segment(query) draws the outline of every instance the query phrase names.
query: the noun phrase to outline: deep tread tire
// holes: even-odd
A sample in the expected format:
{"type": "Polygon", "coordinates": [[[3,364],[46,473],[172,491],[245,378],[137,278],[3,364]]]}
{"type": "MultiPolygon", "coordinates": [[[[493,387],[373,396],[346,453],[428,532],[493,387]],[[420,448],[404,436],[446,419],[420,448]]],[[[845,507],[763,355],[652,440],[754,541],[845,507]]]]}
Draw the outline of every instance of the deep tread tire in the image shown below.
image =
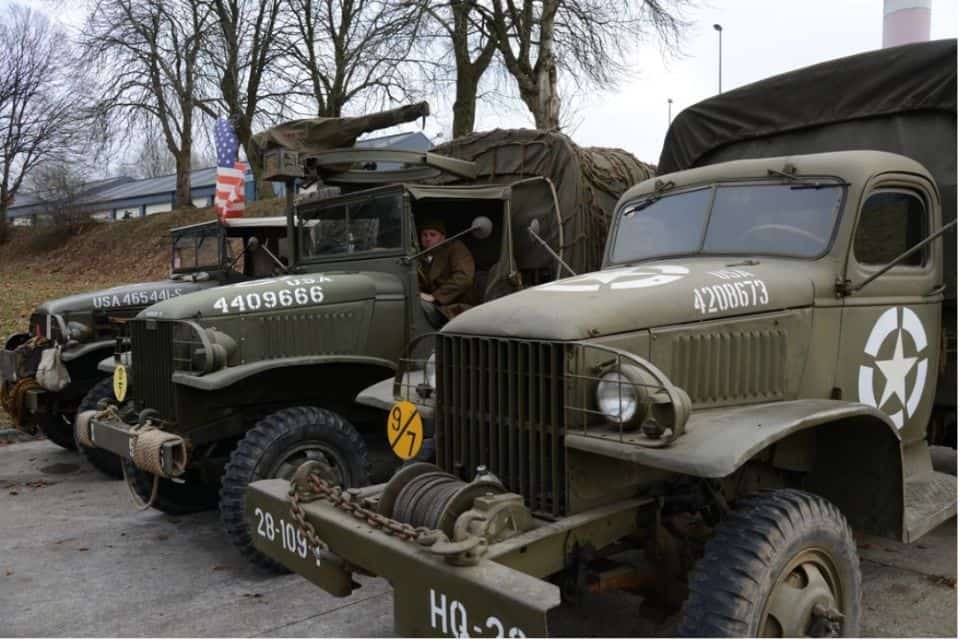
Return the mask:
{"type": "Polygon", "coordinates": [[[268,471],[286,457],[293,447],[313,441],[335,450],[343,463],[341,470],[348,488],[368,485],[370,465],[366,446],[361,436],[351,424],[334,412],[316,407],[292,407],[275,412],[258,421],[255,427],[246,434],[231,454],[221,485],[220,500],[221,521],[227,537],[247,559],[261,568],[278,573],[287,571],[282,565],[269,558],[254,548],[250,529],[246,519],[245,506],[246,486],[252,482],[267,478],[268,471]]]}
{"type": "MultiPolygon", "coordinates": [[[[75,430],[72,435],[75,443],[75,447],[81,458],[102,473],[114,479],[122,479],[121,458],[106,450],[94,447],[87,447],[76,440],[75,430]]],[[[85,395],[77,409],[77,413],[97,409],[99,401],[103,399],[115,400],[112,377],[106,377],[95,384],[85,395]]]]}
{"type": "Polygon", "coordinates": [[[736,509],[718,528],[705,547],[704,555],[690,575],[689,593],[676,634],[682,637],[756,637],[759,633],[760,618],[777,579],[791,560],[804,549],[814,546],[827,552],[836,568],[842,593],[839,605],[846,615],[840,631],[842,636],[858,635],[861,606],[861,575],[858,556],[851,529],[837,507],[820,496],[789,489],[761,493],[738,501],[736,509]]]}
{"type": "Polygon", "coordinates": [[[73,451],[77,449],[74,434],[73,421],[72,416],[65,414],[58,413],[51,415],[45,416],[39,425],[40,430],[45,437],[55,444],[67,450],[73,451]]]}
{"type": "MultiPolygon", "coordinates": [[[[212,509],[217,505],[218,487],[215,483],[205,482],[197,473],[188,469],[181,479],[185,481],[181,483],[160,477],[156,496],[152,504],[153,508],[171,515],[182,515],[212,509]]],[[[141,501],[146,502],[151,498],[154,480],[154,475],[138,468],[130,460],[121,460],[126,471],[128,484],[141,501]]]]}

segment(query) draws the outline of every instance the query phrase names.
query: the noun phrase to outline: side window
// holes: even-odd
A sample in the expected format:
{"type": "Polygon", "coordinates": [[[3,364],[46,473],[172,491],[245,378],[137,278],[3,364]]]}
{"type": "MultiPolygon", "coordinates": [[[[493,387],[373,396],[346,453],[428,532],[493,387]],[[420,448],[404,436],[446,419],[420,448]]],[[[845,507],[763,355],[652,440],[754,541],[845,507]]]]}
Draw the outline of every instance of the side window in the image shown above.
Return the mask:
{"type": "MultiPolygon", "coordinates": [[[[902,190],[883,190],[870,195],[863,207],[854,241],[854,256],[859,263],[866,265],[884,265],[928,236],[928,217],[924,200],[913,192],[902,190]]],[[[905,266],[922,266],[927,260],[927,250],[916,252],[901,263],[905,266]]]]}

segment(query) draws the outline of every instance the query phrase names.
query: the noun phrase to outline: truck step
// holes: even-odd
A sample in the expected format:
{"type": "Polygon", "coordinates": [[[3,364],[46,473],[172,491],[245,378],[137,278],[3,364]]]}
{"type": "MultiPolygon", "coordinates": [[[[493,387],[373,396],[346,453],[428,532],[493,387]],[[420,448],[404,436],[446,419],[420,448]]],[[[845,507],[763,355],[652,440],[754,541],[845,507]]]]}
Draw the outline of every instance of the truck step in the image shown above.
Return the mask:
{"type": "Polygon", "coordinates": [[[907,480],[904,485],[904,515],[903,542],[912,543],[934,528],[957,514],[957,477],[948,474],[934,471],[907,480]]]}

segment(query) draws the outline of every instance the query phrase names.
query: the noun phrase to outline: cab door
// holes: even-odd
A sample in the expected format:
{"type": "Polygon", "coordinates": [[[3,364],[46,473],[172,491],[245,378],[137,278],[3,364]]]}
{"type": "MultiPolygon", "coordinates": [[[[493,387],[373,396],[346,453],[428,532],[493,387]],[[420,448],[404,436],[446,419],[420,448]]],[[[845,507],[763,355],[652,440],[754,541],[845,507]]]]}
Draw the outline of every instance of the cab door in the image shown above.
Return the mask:
{"type": "MultiPolygon", "coordinates": [[[[879,408],[898,427],[904,444],[923,440],[931,413],[938,372],[943,275],[942,270],[942,242],[938,240],[903,261],[861,289],[845,296],[837,374],[841,397],[879,408]]],[[[871,181],[865,189],[847,258],[846,278],[854,288],[895,258],[927,237],[940,223],[939,197],[935,187],[920,176],[885,174],[871,181]]]]}

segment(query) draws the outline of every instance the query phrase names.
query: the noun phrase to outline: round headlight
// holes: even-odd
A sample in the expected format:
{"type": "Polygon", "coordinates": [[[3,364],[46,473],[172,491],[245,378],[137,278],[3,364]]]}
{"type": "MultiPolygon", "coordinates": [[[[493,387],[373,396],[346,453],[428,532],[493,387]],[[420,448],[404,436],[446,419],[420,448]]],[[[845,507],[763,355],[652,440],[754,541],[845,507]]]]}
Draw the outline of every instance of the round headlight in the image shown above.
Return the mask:
{"type": "Polygon", "coordinates": [[[436,389],[436,354],[435,352],[430,355],[425,364],[425,375],[427,384],[432,388],[436,389]]]}
{"type": "Polygon", "coordinates": [[[599,409],[608,420],[615,424],[623,424],[632,421],[637,412],[638,404],[638,395],[634,384],[625,376],[619,372],[615,371],[603,374],[597,387],[597,402],[599,409]]]}

